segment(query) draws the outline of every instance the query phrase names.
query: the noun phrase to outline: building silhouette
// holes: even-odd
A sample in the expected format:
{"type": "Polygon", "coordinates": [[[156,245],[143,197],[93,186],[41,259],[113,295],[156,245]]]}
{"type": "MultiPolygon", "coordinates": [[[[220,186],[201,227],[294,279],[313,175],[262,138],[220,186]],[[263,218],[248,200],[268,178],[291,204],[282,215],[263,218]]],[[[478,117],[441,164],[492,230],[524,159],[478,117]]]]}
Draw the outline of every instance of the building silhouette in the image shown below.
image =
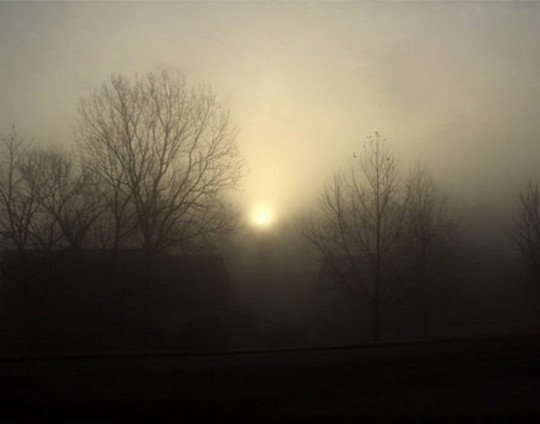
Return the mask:
{"type": "Polygon", "coordinates": [[[148,259],[141,250],[123,250],[115,253],[105,250],[83,250],[75,252],[46,252],[33,250],[22,253],[5,252],[2,259],[1,313],[2,346],[3,353],[60,353],[165,350],[219,350],[227,348],[229,312],[231,308],[232,289],[225,265],[220,255],[159,255],[148,259]]]}

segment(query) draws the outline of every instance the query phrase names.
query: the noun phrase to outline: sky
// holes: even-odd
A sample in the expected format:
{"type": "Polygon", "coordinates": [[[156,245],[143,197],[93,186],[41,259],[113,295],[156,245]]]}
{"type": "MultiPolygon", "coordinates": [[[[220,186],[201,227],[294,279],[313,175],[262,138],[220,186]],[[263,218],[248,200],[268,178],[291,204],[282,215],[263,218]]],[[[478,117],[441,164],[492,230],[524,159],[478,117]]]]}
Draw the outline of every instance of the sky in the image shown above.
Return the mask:
{"type": "Polygon", "coordinates": [[[180,68],[191,84],[210,83],[239,128],[238,141],[247,167],[239,199],[246,212],[266,204],[275,219],[286,219],[314,200],[323,183],[359,149],[365,137],[377,131],[387,138],[403,168],[416,161],[426,162],[439,182],[466,203],[488,210],[501,209],[516,199],[516,191],[529,178],[540,178],[540,5],[534,2],[225,2],[0,2],[0,132],[6,132],[13,122],[20,132],[43,143],[67,143],[74,140],[78,99],[88,95],[115,72],[133,76],[166,68],[180,68]]]}

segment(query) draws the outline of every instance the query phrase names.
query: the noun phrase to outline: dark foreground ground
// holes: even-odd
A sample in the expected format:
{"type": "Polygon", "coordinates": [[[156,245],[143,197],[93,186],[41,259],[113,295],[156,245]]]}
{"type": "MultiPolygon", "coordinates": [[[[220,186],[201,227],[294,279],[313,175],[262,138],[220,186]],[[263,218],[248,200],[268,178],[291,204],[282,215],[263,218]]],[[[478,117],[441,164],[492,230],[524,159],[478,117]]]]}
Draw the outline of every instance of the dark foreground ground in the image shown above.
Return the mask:
{"type": "Polygon", "coordinates": [[[5,358],[0,361],[0,422],[113,422],[218,421],[246,419],[253,422],[314,421],[344,422],[349,420],[435,422],[540,422],[540,335],[388,345],[375,345],[343,349],[305,350],[202,355],[168,354],[123,355],[52,358],[5,358]]]}

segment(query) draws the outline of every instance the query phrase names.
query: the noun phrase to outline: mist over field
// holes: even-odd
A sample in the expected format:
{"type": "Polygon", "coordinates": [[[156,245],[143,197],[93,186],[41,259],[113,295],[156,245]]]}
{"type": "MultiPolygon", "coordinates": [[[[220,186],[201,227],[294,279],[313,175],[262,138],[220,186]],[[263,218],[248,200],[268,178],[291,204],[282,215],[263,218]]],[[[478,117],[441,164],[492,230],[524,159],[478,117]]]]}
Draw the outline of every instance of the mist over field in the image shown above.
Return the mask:
{"type": "Polygon", "coordinates": [[[1,419],[43,421],[163,420],[169,413],[179,421],[251,418],[255,421],[384,419],[424,421],[492,421],[537,422],[539,418],[540,228],[540,2],[418,2],[175,2],[0,2],[0,382],[1,419]]]}
{"type": "MultiPolygon", "coordinates": [[[[535,47],[540,36],[540,7],[533,2],[274,3],[258,2],[180,3],[25,3],[0,4],[0,126],[4,142],[21,143],[21,162],[32,148],[41,152],[20,169],[21,181],[29,182],[29,162],[43,185],[61,167],[67,185],[44,189],[24,232],[13,218],[14,204],[3,198],[2,245],[5,252],[141,249],[148,255],[216,255],[197,266],[220,269],[228,288],[226,318],[208,309],[203,315],[219,321],[194,324],[230,333],[228,349],[338,345],[377,340],[402,340],[530,331],[538,327],[538,308],[535,239],[520,245],[516,223],[526,204],[526,181],[537,181],[540,156],[540,51],[535,47]],[[102,165],[119,151],[114,143],[130,136],[114,126],[115,97],[151,114],[160,114],[161,87],[169,93],[193,93],[170,109],[171,121],[152,138],[135,126],[133,139],[148,143],[130,152],[140,165],[137,187],[127,170],[102,165]],[[200,149],[196,142],[171,154],[166,142],[170,129],[185,122],[200,130],[206,143],[219,133],[218,165],[211,172],[214,192],[194,183],[189,191],[176,180],[192,181],[196,168],[185,152],[200,149]],[[393,204],[387,212],[378,206],[365,163],[380,147],[392,165],[392,188],[383,180],[393,204]],[[163,173],[157,175],[147,152],[160,149],[175,158],[163,173]],[[429,256],[420,255],[420,227],[413,213],[423,216],[430,226],[429,256]],[[114,201],[98,207],[92,199],[106,199],[104,180],[92,183],[99,191],[84,189],[96,175],[108,175],[114,201]],[[203,126],[202,105],[207,105],[212,124],[203,126]],[[378,223],[369,223],[371,206],[378,212],[378,223]],[[426,170],[415,186],[414,175],[419,168],[426,170]],[[361,188],[353,187],[354,178],[364,178],[361,188]],[[147,202],[151,192],[163,205],[147,202]],[[80,171],[80,155],[90,168],[80,171]],[[80,197],[61,200],[68,191],[80,197]],[[420,196],[412,209],[415,187],[420,196]]],[[[187,317],[176,311],[163,319],[185,336],[187,317]]],[[[3,194],[7,193],[8,160],[4,149],[3,194]]],[[[198,271],[185,271],[187,281],[201,279],[198,271]]],[[[86,256],[81,269],[96,266],[86,256]]],[[[125,264],[138,260],[126,253],[125,264]]],[[[117,119],[135,119],[119,112],[117,119]]],[[[522,224],[538,225],[526,217],[522,224]]],[[[534,185],[528,199],[534,204],[534,185]]]]}

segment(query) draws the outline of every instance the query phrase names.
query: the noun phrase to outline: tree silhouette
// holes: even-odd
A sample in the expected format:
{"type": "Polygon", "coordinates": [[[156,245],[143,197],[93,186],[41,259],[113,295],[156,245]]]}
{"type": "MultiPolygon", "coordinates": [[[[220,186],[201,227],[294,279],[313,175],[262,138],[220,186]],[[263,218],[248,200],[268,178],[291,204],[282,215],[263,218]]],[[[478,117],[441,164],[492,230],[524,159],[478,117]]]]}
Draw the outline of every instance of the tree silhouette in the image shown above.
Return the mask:
{"type": "Polygon", "coordinates": [[[52,249],[65,248],[80,249],[85,241],[92,225],[100,213],[100,202],[96,200],[90,173],[79,166],[73,155],[62,149],[49,147],[45,149],[26,142],[13,127],[10,133],[2,137],[2,162],[0,166],[0,231],[3,248],[20,252],[30,248],[37,248],[48,251],[52,249]]]}
{"type": "Polygon", "coordinates": [[[514,222],[512,229],[512,237],[517,248],[536,287],[540,289],[540,188],[537,182],[529,181],[520,192],[519,197],[519,210],[514,222]]]}
{"type": "Polygon", "coordinates": [[[101,212],[102,207],[99,198],[97,198],[91,173],[77,162],[75,156],[64,149],[52,147],[46,148],[35,148],[28,152],[26,163],[23,171],[25,179],[38,187],[39,206],[37,219],[33,223],[33,232],[36,244],[41,248],[47,250],[58,248],[82,249],[87,241],[90,229],[101,212]]]}
{"type": "Polygon", "coordinates": [[[181,74],[164,70],[133,79],[115,74],[95,92],[80,102],[80,143],[87,165],[97,179],[106,205],[109,226],[113,228],[112,245],[118,247],[124,239],[130,238],[140,245],[149,256],[173,246],[185,250],[204,243],[210,235],[228,230],[233,222],[231,209],[227,205],[225,193],[237,185],[241,172],[241,167],[235,136],[236,132],[227,112],[208,86],[189,88],[181,74]]]}
{"type": "Polygon", "coordinates": [[[361,154],[355,154],[347,169],[335,176],[333,183],[324,189],[319,206],[319,214],[305,224],[304,233],[320,252],[323,260],[341,282],[345,284],[355,296],[362,300],[367,300],[372,310],[372,339],[378,341],[381,337],[381,313],[382,303],[389,287],[390,271],[396,262],[401,244],[400,239],[404,223],[406,198],[400,188],[400,178],[395,158],[387,146],[386,140],[376,133],[365,140],[361,154]]]}
{"type": "Polygon", "coordinates": [[[32,233],[31,228],[39,207],[39,187],[36,181],[28,180],[25,176],[30,146],[17,132],[13,126],[9,133],[1,136],[0,173],[0,226],[1,244],[4,249],[13,249],[21,253],[32,243],[32,233]]]}
{"type": "Polygon", "coordinates": [[[459,219],[453,217],[449,210],[446,196],[438,187],[425,166],[417,165],[411,172],[406,180],[407,205],[404,226],[404,256],[408,272],[406,273],[411,283],[420,289],[424,330],[424,337],[428,338],[430,334],[430,323],[432,316],[432,297],[434,286],[441,275],[446,271],[454,258],[455,248],[455,240],[460,231],[459,219]]]}

